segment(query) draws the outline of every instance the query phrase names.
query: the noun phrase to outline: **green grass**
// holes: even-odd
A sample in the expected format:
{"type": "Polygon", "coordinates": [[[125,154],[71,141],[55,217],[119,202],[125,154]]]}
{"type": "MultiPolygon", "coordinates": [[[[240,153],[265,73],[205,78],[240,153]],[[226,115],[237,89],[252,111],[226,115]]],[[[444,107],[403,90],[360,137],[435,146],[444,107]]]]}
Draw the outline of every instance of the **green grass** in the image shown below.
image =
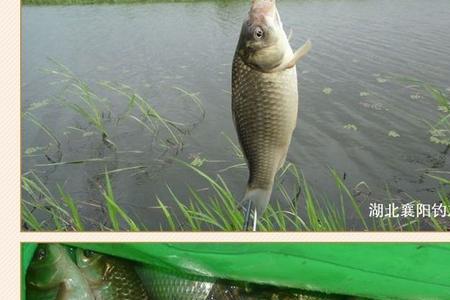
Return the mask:
{"type": "MultiPolygon", "coordinates": [[[[281,196],[280,201],[272,201],[258,224],[258,231],[349,231],[353,230],[374,231],[417,231],[424,227],[421,220],[409,218],[384,218],[368,220],[367,215],[362,209],[363,201],[357,198],[338,174],[334,170],[330,170],[330,177],[339,192],[339,201],[331,201],[324,196],[319,196],[294,164],[287,163],[278,176],[275,191],[281,196]],[[287,176],[295,179],[293,186],[282,183],[287,176]],[[353,216],[351,226],[347,220],[347,216],[353,216]]],[[[166,220],[165,224],[160,224],[160,230],[183,231],[199,231],[203,230],[234,231],[241,230],[243,222],[243,213],[237,197],[231,192],[223,178],[219,174],[214,178],[188,162],[178,161],[181,166],[189,169],[205,181],[211,193],[204,195],[188,185],[189,199],[180,199],[173,191],[171,187],[167,186],[171,198],[163,200],[155,196],[161,214],[166,220]]],[[[91,220],[83,219],[77,208],[76,201],[59,186],[59,196],[52,195],[49,190],[33,172],[22,176],[22,186],[27,200],[23,200],[22,216],[25,227],[30,230],[83,230],[91,220]],[[41,211],[48,215],[48,221],[40,223],[34,216],[35,211],[41,211]]],[[[97,224],[97,230],[124,230],[137,231],[143,229],[120,206],[115,196],[108,172],[104,171],[103,184],[97,184],[107,210],[107,225],[97,224]]],[[[428,175],[442,183],[442,188],[438,193],[439,200],[450,210],[450,193],[448,189],[450,172],[428,175]]],[[[448,225],[440,219],[432,217],[423,221],[430,229],[438,231],[448,231],[448,225]]],[[[387,191],[386,200],[392,198],[387,191]]]]}
{"type": "MultiPolygon", "coordinates": [[[[282,197],[270,203],[266,211],[258,224],[258,231],[349,231],[353,230],[374,231],[418,231],[423,225],[417,219],[405,218],[388,219],[388,218],[372,219],[370,225],[366,214],[361,207],[364,202],[357,198],[343,180],[334,170],[330,170],[330,179],[334,182],[339,195],[339,201],[331,201],[326,197],[318,194],[295,165],[288,162],[278,176],[275,191],[282,197]],[[289,185],[282,183],[286,176],[295,179],[294,185],[290,187],[292,191],[288,192],[289,185]],[[353,216],[351,225],[347,223],[346,216],[353,216]]],[[[243,214],[238,199],[232,194],[223,178],[219,175],[214,178],[195,167],[184,162],[179,163],[191,170],[206,181],[212,193],[206,197],[189,187],[190,197],[189,201],[182,201],[174,194],[169,186],[167,187],[170,192],[171,199],[164,201],[157,199],[166,219],[170,230],[192,231],[203,230],[211,230],[232,231],[241,230],[243,222],[243,214]]],[[[442,221],[435,218],[424,220],[428,227],[437,230],[447,230],[445,225],[442,221]]],[[[440,199],[450,210],[449,201],[449,191],[443,189],[439,194],[440,199]]],[[[393,198],[386,193],[385,201],[393,198]]]]}
{"type": "MultiPolygon", "coordinates": [[[[23,191],[22,206],[22,218],[25,229],[37,231],[47,230],[66,231],[81,231],[85,230],[87,224],[93,223],[85,218],[80,214],[77,203],[72,196],[66,193],[62,187],[58,185],[59,195],[52,194],[39,177],[33,171],[22,175],[22,187],[23,191]],[[45,222],[39,222],[34,215],[37,213],[42,214],[47,217],[45,222]]],[[[119,231],[120,230],[139,231],[139,228],[129,215],[120,207],[115,198],[108,173],[106,170],[103,178],[104,183],[97,183],[98,188],[103,198],[104,203],[106,207],[108,216],[106,225],[102,224],[100,220],[97,220],[98,229],[119,231]],[[124,225],[120,224],[122,220],[124,225]]]]}
{"type": "Polygon", "coordinates": [[[414,78],[406,77],[400,77],[401,80],[412,84],[411,89],[415,90],[417,94],[422,94],[430,96],[433,101],[432,103],[435,107],[437,114],[436,120],[428,121],[430,120],[421,120],[427,125],[430,136],[430,140],[432,143],[444,145],[447,147],[447,152],[450,145],[450,95],[442,89],[436,86],[414,78]]]}
{"type": "Polygon", "coordinates": [[[424,89],[432,96],[435,101],[436,106],[439,116],[438,120],[433,124],[429,124],[430,140],[435,143],[450,146],[450,97],[441,90],[429,84],[425,84],[424,89]]]}
{"type": "MultiPolygon", "coordinates": [[[[62,84],[62,91],[52,99],[54,103],[58,103],[64,107],[69,109],[85,123],[84,128],[70,126],[66,129],[80,132],[84,135],[96,133],[101,136],[103,143],[117,150],[114,134],[115,129],[125,120],[132,120],[145,129],[153,138],[157,138],[159,145],[165,148],[182,148],[184,136],[194,124],[187,124],[168,119],[159,113],[157,109],[151,104],[149,99],[145,99],[130,87],[125,85],[106,81],[102,81],[95,84],[89,84],[81,79],[64,65],[50,58],[53,67],[44,71],[55,77],[57,83],[62,84]],[[112,97],[118,100],[122,97],[127,104],[126,112],[121,113],[113,113],[112,108],[112,99],[107,97],[112,97]],[[108,96],[100,96],[99,93],[108,94],[108,96]]],[[[25,111],[24,117],[47,134],[50,138],[59,148],[61,144],[55,134],[29,111],[25,111]]],[[[179,87],[172,87],[184,96],[188,96],[189,101],[196,107],[199,113],[199,121],[204,118],[205,112],[199,98],[194,94],[188,92],[179,87]]]]}
{"type": "MultiPolygon", "coordinates": [[[[147,171],[148,165],[124,162],[127,165],[117,167],[96,175],[96,178],[104,178],[103,184],[96,183],[98,192],[102,197],[102,203],[107,215],[107,223],[85,219],[75,203],[80,203],[80,199],[76,199],[61,186],[47,187],[42,178],[37,175],[42,173],[42,169],[47,169],[85,164],[94,164],[107,166],[112,162],[114,166],[118,162],[117,155],[121,155],[126,158],[134,154],[143,154],[145,151],[129,149],[129,145],[122,143],[117,144],[113,141],[121,134],[119,125],[127,121],[134,124],[134,130],[144,128],[150,137],[152,149],[165,154],[168,149],[177,151],[182,148],[184,136],[194,124],[182,123],[171,120],[160,114],[149,101],[138,94],[130,87],[109,82],[101,82],[94,86],[81,80],[69,69],[56,61],[51,60],[53,67],[44,71],[56,79],[55,83],[62,86],[58,94],[49,100],[38,102],[46,105],[32,105],[22,114],[27,126],[31,125],[45,134],[38,142],[49,144],[45,146],[34,146],[24,150],[24,157],[38,159],[37,163],[27,166],[27,171],[22,175],[23,205],[23,219],[25,228],[33,230],[84,230],[91,227],[109,230],[140,230],[136,224],[118,204],[114,196],[110,179],[111,175],[123,172],[131,172],[142,173],[147,171]],[[38,118],[40,111],[47,108],[51,105],[57,105],[52,107],[64,111],[65,116],[74,121],[78,124],[61,128],[56,132],[44,124],[43,117],[38,118]],[[68,145],[82,150],[88,140],[96,147],[102,143],[108,145],[109,151],[97,157],[79,158],[78,149],[73,159],[67,151],[68,145]],[[120,106],[122,97],[125,101],[126,111],[121,113],[113,112],[111,108],[113,101],[120,106]],[[74,132],[81,145],[75,145],[72,138],[74,132]],[[53,144],[57,147],[56,156],[53,150],[53,144]],[[108,96],[98,96],[99,92],[108,96]],[[73,117],[68,113],[73,112],[73,117]],[[46,159],[43,163],[42,158],[46,159]]],[[[205,114],[200,100],[197,96],[182,89],[173,87],[198,109],[199,115],[198,119],[202,120],[205,114]]]]}
{"type": "MultiPolygon", "coordinates": [[[[66,154],[63,159],[33,165],[22,175],[22,220],[24,229],[37,231],[44,230],[73,231],[94,230],[122,230],[137,231],[146,229],[136,216],[121,206],[128,199],[117,199],[111,177],[122,172],[145,172],[148,167],[144,162],[109,168],[110,156],[80,158],[72,158],[66,154]],[[65,190],[64,185],[46,186],[39,168],[54,168],[88,163],[94,163],[104,167],[96,177],[95,188],[98,196],[94,201],[103,218],[96,216],[96,220],[88,219],[84,204],[93,205],[93,199],[81,199],[65,190]]],[[[124,121],[141,128],[163,148],[182,148],[184,144],[184,135],[194,126],[169,119],[161,114],[151,102],[138,94],[130,86],[104,81],[93,87],[80,79],[65,66],[53,61],[55,69],[46,70],[64,84],[62,92],[54,99],[37,102],[46,104],[32,105],[23,115],[24,120],[44,133],[49,145],[34,146],[24,151],[27,157],[44,156],[48,158],[47,150],[54,144],[58,149],[65,148],[69,138],[62,139],[60,134],[47,126],[38,117],[39,111],[57,103],[64,109],[69,109],[82,122],[82,126],[67,126],[68,130],[109,145],[111,157],[119,153],[134,154],[143,154],[142,150],[121,149],[121,144],[115,141],[117,129],[124,121]],[[113,96],[116,104],[122,98],[127,109],[121,113],[114,113],[112,109],[112,99],[108,98],[113,96]],[[109,96],[98,96],[102,91],[109,96]]],[[[445,220],[431,217],[426,219],[406,218],[369,218],[367,208],[370,201],[388,203],[420,203],[420,200],[404,194],[401,200],[395,200],[387,187],[384,195],[377,195],[378,201],[371,195],[359,192],[361,187],[370,190],[364,182],[352,187],[334,170],[330,168],[329,181],[333,183],[336,192],[331,196],[322,194],[319,188],[310,184],[306,175],[293,163],[287,163],[276,177],[272,200],[258,224],[258,231],[349,231],[353,230],[372,231],[416,231],[424,229],[447,231],[449,227],[445,220]]],[[[241,230],[244,218],[240,202],[243,195],[232,192],[223,174],[233,172],[238,168],[245,168],[245,162],[240,148],[235,141],[225,135],[224,139],[230,143],[235,159],[220,171],[209,173],[204,167],[209,160],[203,157],[196,157],[191,161],[175,160],[178,168],[184,168],[203,181],[202,190],[186,184],[184,197],[177,195],[171,183],[167,185],[167,196],[150,195],[149,203],[157,203],[156,207],[165,221],[159,224],[159,230],[193,231],[208,230],[232,231],[241,230]]],[[[442,132],[442,140],[449,137],[449,98],[445,93],[433,86],[416,82],[417,87],[430,94],[434,100],[439,114],[439,121],[426,123],[430,128],[442,132]]],[[[450,209],[450,181],[448,172],[427,171],[426,175],[435,180],[440,186],[435,200],[450,209]]],[[[205,112],[197,95],[178,87],[172,87],[198,108],[199,120],[205,118],[205,112]]],[[[158,224],[152,224],[154,230],[158,224]]],[[[70,145],[76,149],[78,145],[70,145]]]]}

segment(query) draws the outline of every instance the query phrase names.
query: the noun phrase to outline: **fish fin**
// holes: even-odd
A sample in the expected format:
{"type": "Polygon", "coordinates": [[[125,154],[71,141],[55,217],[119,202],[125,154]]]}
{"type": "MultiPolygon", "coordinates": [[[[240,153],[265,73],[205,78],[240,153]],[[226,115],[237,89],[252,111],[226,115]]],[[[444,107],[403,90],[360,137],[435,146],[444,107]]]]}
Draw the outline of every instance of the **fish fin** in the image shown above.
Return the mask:
{"type": "Polygon", "coordinates": [[[247,208],[249,200],[253,205],[254,206],[257,212],[257,220],[261,217],[265,210],[270,200],[270,198],[272,190],[272,184],[268,189],[264,189],[256,188],[254,189],[248,188],[246,192],[242,201],[243,206],[247,208]]]}
{"type": "Polygon", "coordinates": [[[278,165],[278,169],[276,170],[280,170],[284,165],[287,157],[287,153],[285,154],[284,154],[282,158],[280,160],[278,165]]]}
{"type": "Polygon", "coordinates": [[[292,37],[293,32],[292,28],[291,28],[287,37],[287,40],[290,41],[292,37]]]}
{"type": "Polygon", "coordinates": [[[293,57],[287,64],[285,67],[286,69],[289,68],[294,67],[300,59],[302,59],[309,51],[312,48],[312,44],[310,40],[308,39],[303,45],[303,46],[298,49],[294,52],[293,57]]]}
{"type": "Polygon", "coordinates": [[[303,46],[298,49],[294,52],[293,57],[286,63],[279,65],[279,66],[269,70],[262,70],[263,72],[268,73],[272,73],[286,70],[295,66],[299,60],[303,58],[309,51],[312,47],[312,44],[310,40],[307,40],[303,45],[303,46]]]}
{"type": "Polygon", "coordinates": [[[65,281],[60,283],[59,287],[55,300],[65,300],[69,298],[70,297],[69,292],[70,294],[70,288],[69,288],[67,283],[65,281]]]}

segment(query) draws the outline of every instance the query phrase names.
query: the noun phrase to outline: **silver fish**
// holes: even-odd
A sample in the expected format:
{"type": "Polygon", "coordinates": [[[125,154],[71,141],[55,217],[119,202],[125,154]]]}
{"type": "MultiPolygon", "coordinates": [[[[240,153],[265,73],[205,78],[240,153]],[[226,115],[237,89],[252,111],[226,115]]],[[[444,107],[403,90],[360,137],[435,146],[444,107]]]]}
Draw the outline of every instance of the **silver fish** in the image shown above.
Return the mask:
{"type": "Polygon", "coordinates": [[[150,300],[148,294],[141,280],[138,276],[134,269],[134,264],[126,260],[84,249],[78,248],[75,252],[76,263],[81,273],[87,281],[91,290],[94,295],[96,300],[150,300]]]}
{"type": "Polygon", "coordinates": [[[276,173],[284,164],[293,132],[297,122],[298,99],[297,76],[295,65],[312,48],[309,40],[300,48],[293,52],[290,46],[275,4],[275,0],[253,0],[252,5],[247,18],[243,23],[232,66],[232,108],[233,118],[239,141],[244,153],[249,170],[249,177],[246,192],[242,201],[247,207],[246,219],[244,230],[249,226],[250,212],[254,206],[253,223],[253,230],[256,230],[257,219],[261,216],[269,202],[276,173]]]}
{"type": "Polygon", "coordinates": [[[88,283],[75,264],[71,259],[67,250],[64,246],[57,244],[39,244],[33,258],[29,266],[26,277],[27,289],[27,300],[94,300],[95,298],[90,289],[88,283]]]}
{"type": "Polygon", "coordinates": [[[135,269],[147,290],[151,299],[164,300],[206,300],[214,284],[214,280],[209,278],[173,271],[168,269],[145,265],[137,265],[135,269]]]}
{"type": "MultiPolygon", "coordinates": [[[[264,285],[249,283],[237,282],[217,281],[213,287],[210,294],[206,300],[352,300],[357,300],[354,298],[343,295],[327,294],[316,292],[311,292],[293,289],[264,285]]],[[[360,300],[365,300],[361,298],[357,298],[360,300]]]]}

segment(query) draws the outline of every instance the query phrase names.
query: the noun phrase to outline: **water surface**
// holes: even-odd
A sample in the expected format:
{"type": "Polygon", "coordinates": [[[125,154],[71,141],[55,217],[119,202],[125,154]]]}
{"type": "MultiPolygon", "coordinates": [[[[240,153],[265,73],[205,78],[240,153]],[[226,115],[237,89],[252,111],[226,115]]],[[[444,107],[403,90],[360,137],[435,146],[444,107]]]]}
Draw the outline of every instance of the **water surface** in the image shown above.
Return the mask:
{"type": "MultiPolygon", "coordinates": [[[[62,63],[111,101],[111,111],[118,114],[126,110],[127,102],[121,97],[102,91],[95,82],[110,81],[128,85],[150,101],[162,115],[181,122],[196,123],[185,137],[182,151],[167,151],[151,145],[152,137],[142,128],[131,122],[123,122],[112,130],[111,138],[118,146],[117,152],[105,146],[99,137],[85,136],[67,127],[79,127],[86,131],[93,129],[66,107],[54,103],[31,111],[41,122],[54,131],[63,144],[59,157],[36,155],[24,157],[23,171],[33,169],[51,189],[55,190],[58,183],[78,200],[84,215],[94,220],[104,213],[96,184],[99,174],[105,170],[105,164],[93,162],[52,167],[35,165],[58,161],[68,161],[108,157],[108,170],[144,165],[146,172],[119,172],[112,179],[117,201],[150,229],[158,229],[162,216],[160,210],[155,208],[157,195],[163,200],[169,198],[166,184],[182,199],[188,195],[187,185],[200,189],[208,185],[189,170],[169,161],[169,156],[191,161],[195,156],[208,159],[201,168],[211,175],[228,166],[239,162],[234,156],[232,147],[224,135],[236,140],[230,109],[230,92],[231,63],[241,24],[248,9],[248,2],[225,2],[171,3],[116,5],[23,7],[22,46],[22,81],[23,111],[30,109],[33,103],[56,97],[62,90],[61,83],[41,69],[54,67],[49,58],[62,63]],[[201,99],[206,113],[203,121],[185,96],[172,87],[178,87],[195,94],[201,99]]],[[[432,83],[445,89],[450,87],[450,34],[449,1],[385,1],[372,0],[300,1],[284,0],[278,6],[286,31],[293,29],[292,46],[299,47],[308,37],[313,43],[313,49],[298,66],[300,98],[299,119],[287,159],[298,165],[315,188],[332,200],[337,191],[329,174],[329,168],[335,168],[351,187],[363,181],[369,185],[374,197],[381,199],[387,186],[395,196],[405,193],[424,201],[435,202],[437,183],[423,175],[424,169],[450,170],[444,147],[430,143],[426,125],[422,120],[435,120],[437,116],[435,102],[422,95],[418,95],[405,83],[393,78],[392,75],[410,76],[432,83]],[[399,137],[388,136],[393,130],[399,137]]],[[[47,145],[50,138],[30,121],[23,121],[23,149],[47,145]]],[[[247,176],[246,169],[238,168],[220,173],[238,199],[243,195],[247,176]]]]}

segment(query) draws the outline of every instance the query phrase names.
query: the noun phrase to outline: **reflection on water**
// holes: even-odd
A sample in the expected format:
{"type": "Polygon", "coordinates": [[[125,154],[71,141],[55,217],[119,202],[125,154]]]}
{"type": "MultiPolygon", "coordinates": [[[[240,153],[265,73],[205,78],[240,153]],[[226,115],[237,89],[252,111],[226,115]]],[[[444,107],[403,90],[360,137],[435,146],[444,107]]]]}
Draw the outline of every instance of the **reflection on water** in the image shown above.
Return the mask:
{"type": "MultiPolygon", "coordinates": [[[[94,188],[100,174],[105,171],[105,164],[97,161],[59,166],[35,166],[55,161],[74,161],[108,157],[107,170],[132,168],[112,176],[117,200],[150,228],[158,229],[161,213],[155,206],[155,194],[164,199],[168,194],[166,183],[181,198],[188,193],[186,184],[201,188],[206,184],[188,170],[170,162],[169,157],[176,155],[181,159],[204,158],[203,171],[214,173],[236,162],[232,148],[222,133],[235,139],[230,108],[230,66],[242,19],[249,8],[246,2],[233,2],[170,3],[123,5],[23,7],[23,108],[33,113],[37,120],[52,130],[64,146],[60,151],[46,151],[46,156],[38,154],[49,144],[49,137],[29,119],[23,123],[23,149],[29,153],[24,160],[24,172],[32,168],[50,186],[61,185],[77,199],[83,199],[85,214],[92,218],[98,217],[98,189],[94,188]],[[175,86],[201,98],[206,114],[204,120],[184,134],[182,151],[152,147],[151,138],[142,127],[126,122],[113,128],[111,138],[118,147],[112,149],[90,134],[93,128],[56,100],[67,88],[63,82],[55,83],[55,76],[41,71],[54,65],[47,58],[52,58],[65,65],[103,97],[111,101],[109,109],[113,117],[126,112],[128,103],[123,97],[103,90],[97,83],[103,81],[126,84],[150,102],[164,116],[177,122],[192,123],[197,119],[196,109],[175,86]],[[70,126],[84,131],[79,133],[70,126]]],[[[295,49],[310,37],[314,48],[299,65],[300,107],[299,121],[287,159],[300,166],[313,185],[330,198],[336,192],[328,171],[329,167],[335,168],[352,187],[362,181],[369,185],[373,194],[381,193],[387,185],[393,193],[405,192],[424,201],[433,200],[436,183],[423,176],[423,170],[429,168],[450,169],[444,147],[429,143],[427,128],[422,120],[434,120],[436,116],[435,104],[426,97],[415,92],[405,83],[395,79],[395,75],[415,77],[445,88],[450,88],[449,34],[450,22],[447,13],[450,9],[448,0],[434,1],[432,6],[424,1],[288,1],[279,2],[279,10],[287,31],[292,27],[293,35],[291,43],[295,49]]],[[[241,168],[225,171],[222,175],[238,199],[244,192],[247,171],[241,168]]],[[[109,126],[117,121],[103,115],[109,126]]]]}

